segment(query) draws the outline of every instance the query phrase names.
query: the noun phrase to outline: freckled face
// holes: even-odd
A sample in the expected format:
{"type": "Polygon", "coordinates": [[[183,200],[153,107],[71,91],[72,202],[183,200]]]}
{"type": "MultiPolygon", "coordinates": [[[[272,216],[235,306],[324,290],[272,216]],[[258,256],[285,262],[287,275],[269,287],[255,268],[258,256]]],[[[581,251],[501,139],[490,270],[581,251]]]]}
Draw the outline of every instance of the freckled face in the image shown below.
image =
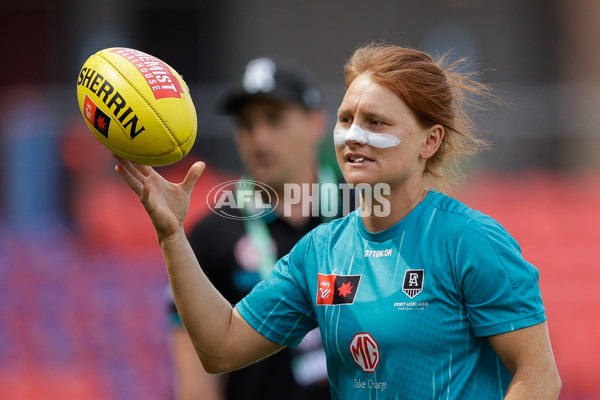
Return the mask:
{"type": "Polygon", "coordinates": [[[373,147],[358,141],[347,140],[345,145],[335,146],[337,159],[346,181],[353,184],[364,183],[374,184],[379,182],[388,183],[393,187],[404,184],[409,180],[422,179],[426,161],[420,155],[428,130],[419,122],[414,114],[398,96],[388,89],[374,82],[368,74],[362,74],[356,78],[348,88],[339,108],[336,129],[349,129],[354,124],[369,132],[390,134],[401,140],[397,146],[385,148],[373,147]]]}

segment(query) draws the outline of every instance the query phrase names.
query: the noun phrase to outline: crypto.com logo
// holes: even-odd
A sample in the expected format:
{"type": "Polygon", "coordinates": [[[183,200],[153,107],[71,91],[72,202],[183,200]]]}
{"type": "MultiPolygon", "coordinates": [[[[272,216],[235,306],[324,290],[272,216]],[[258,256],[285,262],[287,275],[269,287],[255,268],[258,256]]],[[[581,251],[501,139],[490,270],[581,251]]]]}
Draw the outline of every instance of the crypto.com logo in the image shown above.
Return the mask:
{"type": "Polygon", "coordinates": [[[216,214],[229,219],[244,220],[260,218],[274,211],[278,204],[279,200],[275,191],[269,186],[263,183],[251,180],[232,180],[220,184],[212,188],[207,195],[206,200],[207,204],[212,211],[216,214]]]}

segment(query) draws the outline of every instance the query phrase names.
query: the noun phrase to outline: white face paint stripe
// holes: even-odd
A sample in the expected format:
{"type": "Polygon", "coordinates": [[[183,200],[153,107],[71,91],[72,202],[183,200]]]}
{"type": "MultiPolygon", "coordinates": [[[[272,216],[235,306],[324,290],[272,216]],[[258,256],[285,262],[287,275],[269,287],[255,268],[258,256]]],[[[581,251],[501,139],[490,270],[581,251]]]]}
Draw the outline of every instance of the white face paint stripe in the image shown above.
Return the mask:
{"type": "Polygon", "coordinates": [[[359,126],[354,124],[349,129],[339,128],[334,130],[334,144],[337,146],[344,146],[347,141],[355,141],[375,147],[382,148],[389,148],[398,145],[401,141],[400,139],[393,135],[385,133],[375,133],[363,129],[359,126]]]}

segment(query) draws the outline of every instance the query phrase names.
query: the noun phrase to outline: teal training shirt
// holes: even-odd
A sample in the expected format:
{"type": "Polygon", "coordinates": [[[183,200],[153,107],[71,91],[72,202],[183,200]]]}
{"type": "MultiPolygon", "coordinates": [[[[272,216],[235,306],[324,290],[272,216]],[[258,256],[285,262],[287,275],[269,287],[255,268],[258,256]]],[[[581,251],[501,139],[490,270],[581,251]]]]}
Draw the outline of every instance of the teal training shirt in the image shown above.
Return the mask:
{"type": "Polygon", "coordinates": [[[539,288],[537,269],[524,260],[517,242],[493,219],[441,193],[430,191],[424,200],[403,219],[389,229],[376,233],[367,232],[357,210],[343,218],[319,226],[304,237],[289,254],[279,261],[272,274],[236,306],[243,318],[268,339],[287,346],[296,346],[306,333],[319,326],[327,356],[329,381],[333,399],[478,399],[502,399],[512,377],[496,355],[486,336],[508,332],[541,323],[546,319],[539,288]]]}

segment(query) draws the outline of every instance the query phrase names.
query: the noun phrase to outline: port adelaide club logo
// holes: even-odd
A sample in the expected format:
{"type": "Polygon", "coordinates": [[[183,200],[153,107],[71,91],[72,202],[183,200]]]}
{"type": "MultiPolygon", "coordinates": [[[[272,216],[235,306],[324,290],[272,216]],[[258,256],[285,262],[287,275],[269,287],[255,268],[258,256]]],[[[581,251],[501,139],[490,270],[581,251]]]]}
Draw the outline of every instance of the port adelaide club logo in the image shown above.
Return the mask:
{"type": "Polygon", "coordinates": [[[402,289],[405,294],[412,299],[420,293],[421,293],[423,289],[424,277],[424,269],[411,269],[405,271],[404,279],[402,289]]]}

